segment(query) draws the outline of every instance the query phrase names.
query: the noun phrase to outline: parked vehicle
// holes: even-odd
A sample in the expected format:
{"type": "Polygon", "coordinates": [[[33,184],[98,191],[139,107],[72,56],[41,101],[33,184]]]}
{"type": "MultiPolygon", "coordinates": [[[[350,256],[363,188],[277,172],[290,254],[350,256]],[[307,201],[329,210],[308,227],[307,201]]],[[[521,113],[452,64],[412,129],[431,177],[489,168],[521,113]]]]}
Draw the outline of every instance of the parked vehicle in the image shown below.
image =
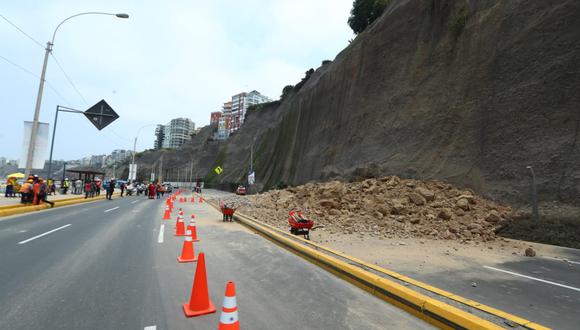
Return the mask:
{"type": "Polygon", "coordinates": [[[238,195],[246,195],[246,188],[244,186],[240,185],[241,186],[238,186],[235,193],[238,195]]]}

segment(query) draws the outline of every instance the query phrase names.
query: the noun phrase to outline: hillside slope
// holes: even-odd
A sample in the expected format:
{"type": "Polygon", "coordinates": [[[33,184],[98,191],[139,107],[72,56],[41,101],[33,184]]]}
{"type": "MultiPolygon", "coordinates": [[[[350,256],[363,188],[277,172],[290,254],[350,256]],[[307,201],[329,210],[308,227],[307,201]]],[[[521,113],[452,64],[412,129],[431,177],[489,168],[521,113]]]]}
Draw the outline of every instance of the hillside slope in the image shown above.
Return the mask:
{"type": "Polygon", "coordinates": [[[580,1],[570,0],[519,1],[481,0],[436,0],[426,1],[394,0],[382,16],[338,55],[334,61],[317,69],[300,89],[296,90],[279,105],[270,106],[249,115],[245,126],[224,144],[206,147],[198,141],[200,148],[188,149],[205,160],[195,165],[200,172],[207,173],[217,158],[226,172],[213,180],[240,181],[248,170],[250,145],[254,144],[256,177],[261,187],[270,187],[279,183],[300,184],[313,180],[349,179],[383,175],[393,175],[421,179],[439,179],[470,188],[485,195],[517,202],[527,199],[530,175],[526,165],[532,165],[536,172],[541,198],[580,203],[580,147],[577,142],[580,123],[580,1]]]}

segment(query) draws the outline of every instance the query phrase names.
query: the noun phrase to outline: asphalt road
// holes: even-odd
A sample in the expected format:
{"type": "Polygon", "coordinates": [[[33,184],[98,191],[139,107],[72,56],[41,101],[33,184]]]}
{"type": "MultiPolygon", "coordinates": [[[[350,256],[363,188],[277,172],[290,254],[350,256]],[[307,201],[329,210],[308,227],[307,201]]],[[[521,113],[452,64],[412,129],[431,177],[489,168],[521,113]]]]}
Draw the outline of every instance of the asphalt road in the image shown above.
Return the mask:
{"type": "Polygon", "coordinates": [[[431,327],[412,316],[339,279],[234,223],[221,223],[221,214],[204,203],[182,204],[187,220],[192,213],[196,214],[200,241],[196,246],[196,252],[205,251],[210,298],[218,309],[218,313],[189,319],[184,316],[180,306],[189,300],[196,264],[179,264],[176,259],[181,249],[182,239],[173,236],[174,221],[161,221],[163,202],[136,197],[78,205],[0,219],[0,329],[216,329],[226,282],[232,279],[236,284],[241,328],[252,329],[419,329],[431,327]]]}
{"type": "Polygon", "coordinates": [[[567,250],[566,258],[571,262],[539,257],[534,258],[522,257],[517,261],[508,262],[491,265],[481,264],[474,260],[462,260],[468,265],[464,273],[442,269],[436,273],[421,273],[407,274],[410,276],[456,294],[556,329],[576,330],[580,329],[580,266],[580,253],[576,250],[567,250]],[[476,284],[475,288],[472,283],[476,284]]]}
{"type": "MultiPolygon", "coordinates": [[[[443,264],[438,272],[408,272],[398,270],[395,264],[392,269],[410,277],[459,295],[555,329],[574,330],[580,330],[580,250],[564,248],[560,248],[561,254],[568,261],[538,257],[533,258],[525,257],[519,257],[517,261],[513,262],[494,264],[480,264],[477,259],[457,257],[464,263],[468,265],[465,272],[458,272],[454,270],[446,270],[443,264]]],[[[233,194],[221,191],[207,190],[205,194],[214,198],[224,198],[233,194]]]]}

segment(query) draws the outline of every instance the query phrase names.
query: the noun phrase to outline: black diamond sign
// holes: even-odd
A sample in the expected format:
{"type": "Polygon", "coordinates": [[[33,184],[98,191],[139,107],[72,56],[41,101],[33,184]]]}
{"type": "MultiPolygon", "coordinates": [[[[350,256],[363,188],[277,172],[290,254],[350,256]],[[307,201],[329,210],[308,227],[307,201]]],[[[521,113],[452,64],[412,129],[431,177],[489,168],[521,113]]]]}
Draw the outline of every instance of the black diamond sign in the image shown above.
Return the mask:
{"type": "Polygon", "coordinates": [[[101,130],[120,117],[103,99],[96,104],[84,112],[84,114],[98,130],[101,130]]]}

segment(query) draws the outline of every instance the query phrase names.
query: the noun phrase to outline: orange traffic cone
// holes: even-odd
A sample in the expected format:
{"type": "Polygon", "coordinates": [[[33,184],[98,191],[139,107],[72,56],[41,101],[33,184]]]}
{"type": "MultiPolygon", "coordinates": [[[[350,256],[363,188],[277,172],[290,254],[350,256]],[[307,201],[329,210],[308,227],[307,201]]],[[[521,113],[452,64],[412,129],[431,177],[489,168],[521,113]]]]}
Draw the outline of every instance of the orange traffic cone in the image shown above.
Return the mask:
{"type": "Polygon", "coordinates": [[[186,233],[185,240],[183,244],[181,255],[177,258],[178,262],[182,263],[189,262],[193,262],[197,261],[197,259],[194,252],[194,246],[190,231],[188,230],[186,233]]]}
{"type": "Polygon", "coordinates": [[[199,197],[199,203],[202,203],[203,202],[203,198],[201,197],[199,197]]]}
{"type": "Polygon", "coordinates": [[[170,220],[171,218],[169,206],[168,207],[167,205],[164,213],[163,220],[170,220]]]}
{"type": "Polygon", "coordinates": [[[209,298],[204,253],[199,253],[198,258],[198,262],[195,273],[191,295],[189,303],[183,304],[183,311],[187,317],[199,316],[216,312],[216,308],[215,307],[209,298]]]}
{"type": "Polygon", "coordinates": [[[178,220],[176,226],[176,231],[175,236],[185,236],[185,224],[182,217],[178,217],[178,220]]]}
{"type": "Polygon", "coordinates": [[[235,293],[235,285],[233,281],[229,281],[226,286],[225,296],[222,307],[222,312],[220,316],[220,321],[219,325],[218,330],[239,330],[240,328],[239,320],[238,315],[237,303],[235,293]]]}
{"type": "Polygon", "coordinates": [[[177,197],[174,195],[173,197],[172,195],[172,200],[175,201],[177,197]]]}
{"type": "Polygon", "coordinates": [[[183,212],[181,208],[179,208],[179,215],[182,216],[183,216],[183,212]]]}
{"type": "Polygon", "coordinates": [[[195,203],[195,197],[191,197],[191,203],[195,203]]]}
{"type": "Polygon", "coordinates": [[[191,218],[186,230],[188,232],[190,232],[191,237],[194,242],[199,242],[199,240],[197,236],[196,226],[195,224],[194,217],[192,214],[192,218],[191,218]]]}

